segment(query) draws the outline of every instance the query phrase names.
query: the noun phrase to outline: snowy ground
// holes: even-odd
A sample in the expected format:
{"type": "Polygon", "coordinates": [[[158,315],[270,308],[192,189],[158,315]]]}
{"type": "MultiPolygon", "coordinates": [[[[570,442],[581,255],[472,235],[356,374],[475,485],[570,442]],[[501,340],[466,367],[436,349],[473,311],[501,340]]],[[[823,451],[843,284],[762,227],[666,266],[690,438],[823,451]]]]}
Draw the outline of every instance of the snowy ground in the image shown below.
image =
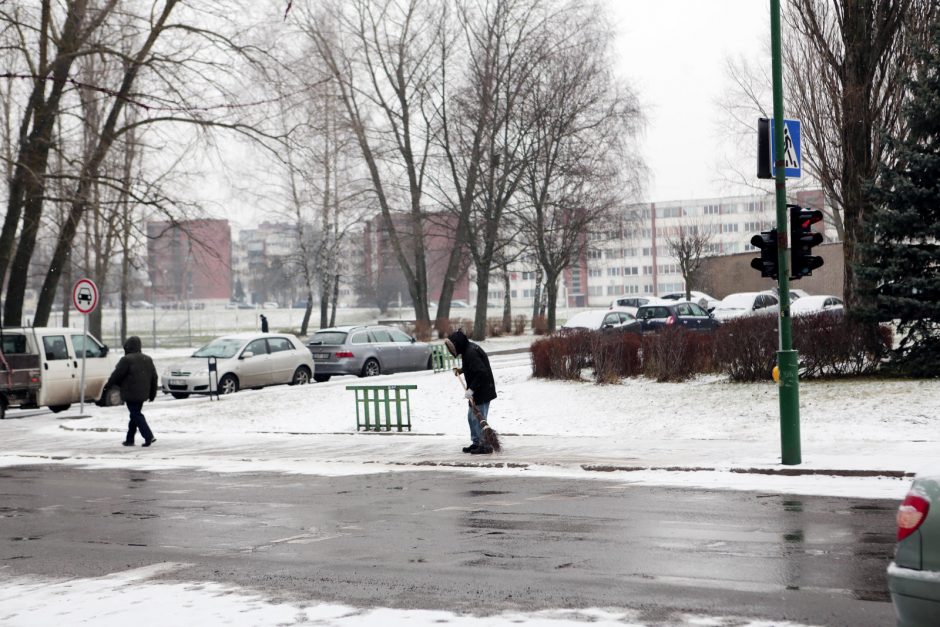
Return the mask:
{"type": "MultiPolygon", "coordinates": [[[[78,409],[56,416],[46,413],[3,422],[4,445],[0,465],[48,463],[144,469],[183,468],[215,472],[261,471],[334,475],[430,469],[493,474],[554,475],[615,482],[902,499],[911,478],[897,475],[935,470],[940,434],[940,381],[856,381],[801,382],[802,465],[781,466],[777,390],[773,383],[733,384],[719,377],[702,377],[685,384],[662,384],[634,378],[613,386],[533,380],[528,354],[505,352],[524,347],[530,339],[498,338],[483,344],[490,353],[500,397],[491,406],[491,423],[500,433],[505,452],[492,456],[469,456],[459,451],[469,440],[461,384],[449,373],[423,372],[384,376],[368,383],[417,384],[412,400],[412,433],[356,433],[353,394],[344,387],[362,381],[348,376],[302,387],[280,386],[221,398],[160,399],[144,409],[158,440],[151,449],[120,447],[128,415],[124,408],[85,407],[87,418],[77,419],[78,409]]],[[[135,571],[101,579],[52,582],[5,580],[0,598],[0,624],[47,624],[60,621],[101,625],[124,623],[135,606],[173,596],[185,622],[215,624],[427,624],[441,621],[451,624],[529,625],[592,622],[596,624],[631,624],[631,615],[618,610],[491,617],[485,621],[437,612],[369,610],[313,604],[305,607],[277,604],[208,582],[173,585],[145,581],[151,575],[135,571]],[[138,582],[132,587],[121,586],[128,577],[138,582]]],[[[763,624],[689,616],[676,618],[676,624],[700,625],[763,624]]],[[[153,353],[159,367],[189,352],[168,350],[153,353]]]]}

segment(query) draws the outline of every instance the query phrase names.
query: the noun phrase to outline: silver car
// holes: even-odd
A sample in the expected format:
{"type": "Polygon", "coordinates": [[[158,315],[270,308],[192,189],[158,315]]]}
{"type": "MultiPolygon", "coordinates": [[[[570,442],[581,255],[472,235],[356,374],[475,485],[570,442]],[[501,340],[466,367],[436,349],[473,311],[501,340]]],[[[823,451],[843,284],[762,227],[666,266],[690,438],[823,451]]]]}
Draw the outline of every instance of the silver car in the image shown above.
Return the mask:
{"type": "Polygon", "coordinates": [[[374,376],[384,373],[432,369],[430,344],[418,341],[395,327],[375,325],[371,326],[351,326],[322,329],[311,337],[307,345],[317,365],[314,379],[320,382],[327,381],[334,375],[374,376]]]}
{"type": "Polygon", "coordinates": [[[896,519],[898,528],[896,554],[888,569],[888,583],[899,627],[933,627],[940,624],[940,512],[935,511],[940,503],[940,474],[936,473],[916,476],[907,496],[899,507],[896,519]]]}
{"type": "Polygon", "coordinates": [[[201,348],[184,361],[176,363],[164,369],[161,378],[163,391],[178,399],[187,398],[191,393],[203,394],[217,391],[221,394],[231,394],[243,388],[258,388],[270,385],[283,384],[308,384],[315,372],[315,364],[310,353],[296,337],[290,334],[272,333],[245,333],[219,337],[201,348]],[[210,364],[215,361],[216,370],[210,378],[210,364]]]}

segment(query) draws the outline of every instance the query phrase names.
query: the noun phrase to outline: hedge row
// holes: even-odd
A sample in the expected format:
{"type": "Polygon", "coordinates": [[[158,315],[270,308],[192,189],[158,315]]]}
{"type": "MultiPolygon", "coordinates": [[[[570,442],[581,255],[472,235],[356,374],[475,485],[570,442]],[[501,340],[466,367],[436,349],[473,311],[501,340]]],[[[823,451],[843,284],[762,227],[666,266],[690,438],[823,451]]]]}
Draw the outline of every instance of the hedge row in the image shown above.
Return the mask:
{"type": "MultiPolygon", "coordinates": [[[[533,376],[542,378],[580,380],[584,370],[590,368],[596,383],[613,383],[624,377],[643,375],[661,381],[682,381],[702,373],[725,373],[734,381],[756,381],[769,379],[776,360],[778,345],[777,318],[770,316],[751,316],[729,321],[712,334],[688,332],[681,328],[672,328],[657,334],[641,336],[629,333],[587,332],[555,335],[534,341],[531,349],[533,376]]],[[[889,327],[874,327],[825,314],[796,318],[793,325],[794,348],[799,352],[801,377],[811,378],[869,374],[878,370],[892,345],[892,333],[889,327]]]]}

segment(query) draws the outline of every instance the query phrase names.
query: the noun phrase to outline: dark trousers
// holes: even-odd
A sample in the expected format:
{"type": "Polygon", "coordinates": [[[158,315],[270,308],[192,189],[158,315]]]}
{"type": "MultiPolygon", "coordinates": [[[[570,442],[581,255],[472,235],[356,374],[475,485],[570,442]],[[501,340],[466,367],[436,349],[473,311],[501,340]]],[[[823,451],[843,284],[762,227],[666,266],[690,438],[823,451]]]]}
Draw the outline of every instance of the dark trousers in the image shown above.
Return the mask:
{"type": "Polygon", "coordinates": [[[149,441],[153,439],[153,435],[142,412],[143,401],[137,402],[126,401],[126,405],[129,411],[129,420],[128,431],[126,439],[127,442],[133,442],[138,428],[145,441],[149,441]]]}

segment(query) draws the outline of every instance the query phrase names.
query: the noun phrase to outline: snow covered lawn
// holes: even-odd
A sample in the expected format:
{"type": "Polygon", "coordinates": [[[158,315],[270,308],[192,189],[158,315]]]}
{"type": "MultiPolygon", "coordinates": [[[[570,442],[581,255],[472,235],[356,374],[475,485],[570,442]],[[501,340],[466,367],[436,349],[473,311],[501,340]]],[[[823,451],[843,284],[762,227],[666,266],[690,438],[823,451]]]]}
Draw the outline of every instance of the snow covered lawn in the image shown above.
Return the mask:
{"type": "MultiPolygon", "coordinates": [[[[533,380],[528,353],[499,353],[527,346],[527,338],[498,338],[484,344],[490,353],[500,397],[491,406],[490,423],[500,432],[505,450],[500,456],[468,456],[459,451],[469,440],[461,384],[449,373],[421,372],[382,376],[368,383],[412,384],[412,433],[357,433],[353,395],[345,386],[364,382],[354,377],[334,377],[330,382],[298,387],[281,386],[243,391],[216,401],[200,396],[178,401],[164,395],[144,410],[159,441],[150,449],[119,447],[128,416],[124,408],[85,407],[86,419],[68,420],[79,408],[58,416],[44,414],[4,423],[6,443],[0,464],[51,462],[91,466],[184,467],[215,471],[259,471],[338,474],[448,467],[473,471],[560,475],[639,483],[892,498],[902,498],[910,481],[902,475],[929,469],[940,452],[940,381],[845,380],[801,383],[802,465],[781,466],[777,388],[773,383],[733,384],[720,377],[701,377],[683,384],[663,384],[640,378],[623,380],[619,385],[533,380]]],[[[158,369],[189,351],[155,351],[158,369]]]]}

